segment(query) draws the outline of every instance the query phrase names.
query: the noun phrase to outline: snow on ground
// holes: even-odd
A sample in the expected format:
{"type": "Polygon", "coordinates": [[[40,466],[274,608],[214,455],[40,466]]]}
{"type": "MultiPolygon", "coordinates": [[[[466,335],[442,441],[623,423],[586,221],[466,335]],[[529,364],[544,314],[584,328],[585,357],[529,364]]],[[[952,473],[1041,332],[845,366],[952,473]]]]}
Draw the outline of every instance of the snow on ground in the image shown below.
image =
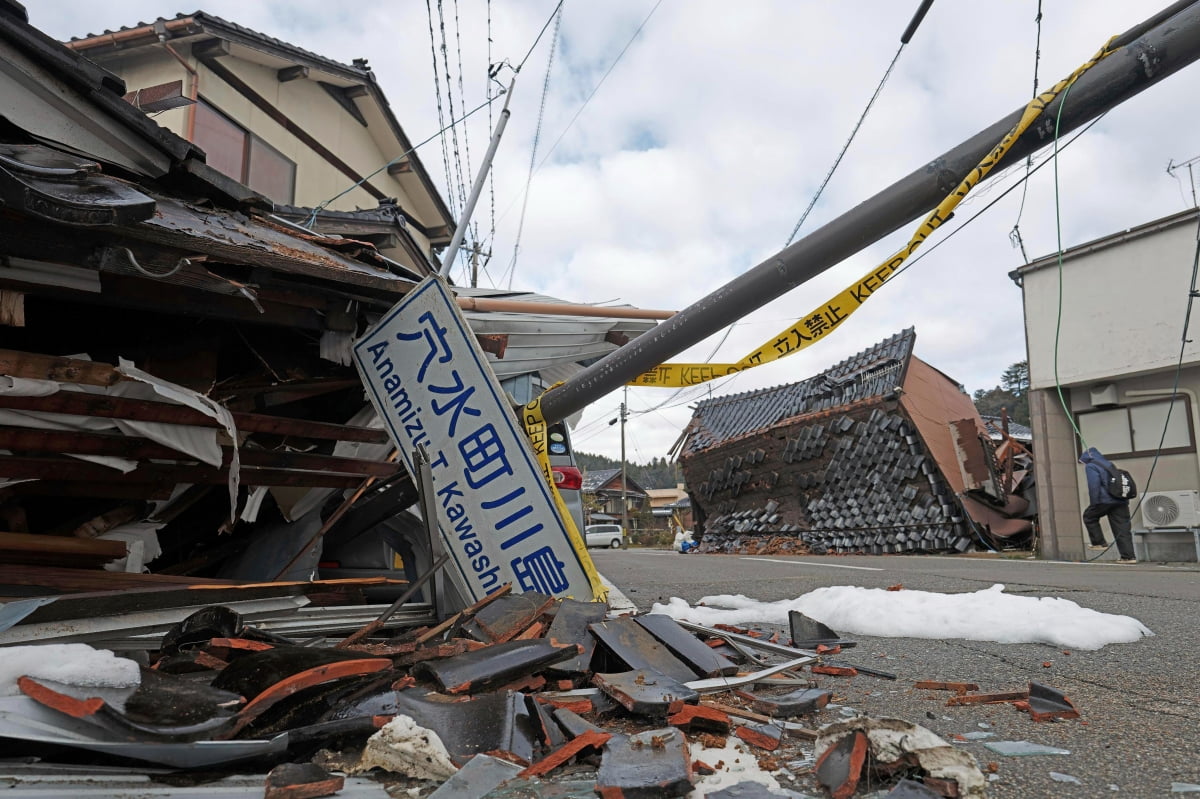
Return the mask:
{"type": "Polygon", "coordinates": [[[1133,617],[1100,613],[1063,598],[1018,596],[1003,593],[1005,586],[1000,584],[972,593],[948,594],[911,590],[892,591],[851,586],[822,587],[792,600],[764,602],[741,595],[723,595],[703,597],[695,608],[680,598],[672,597],[667,604],[656,603],[650,611],[709,626],[719,623],[740,625],[757,622],[787,625],[789,611],[797,610],[842,634],[936,639],[953,638],[1011,643],[1043,643],[1066,648],[1094,650],[1111,643],[1129,643],[1154,633],[1133,617]]]}
{"type": "Polygon", "coordinates": [[[0,696],[14,696],[20,694],[17,682],[19,677],[24,676],[72,685],[94,687],[134,687],[140,684],[139,666],[134,661],[114,656],[112,651],[95,649],[85,644],[49,644],[44,645],[17,646],[0,648],[0,696]]]}

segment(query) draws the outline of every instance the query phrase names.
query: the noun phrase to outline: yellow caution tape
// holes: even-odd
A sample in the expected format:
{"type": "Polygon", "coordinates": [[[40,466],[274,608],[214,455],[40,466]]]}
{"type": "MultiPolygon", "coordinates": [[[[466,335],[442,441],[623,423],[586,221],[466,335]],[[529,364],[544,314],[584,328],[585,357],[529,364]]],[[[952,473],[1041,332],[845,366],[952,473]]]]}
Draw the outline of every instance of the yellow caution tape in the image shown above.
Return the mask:
{"type": "Polygon", "coordinates": [[[821,340],[835,330],[888,280],[924,241],[945,222],[970,190],[985,178],[1016,141],[1055,98],[1089,69],[1114,51],[1110,49],[1114,36],[1089,60],[1070,75],[1030,101],[1018,122],[943,201],[919,225],[908,244],[840,293],[813,309],[792,326],[782,331],[736,363],[710,364],[669,363],[660,365],[629,381],[629,385],[677,388],[694,385],[775,361],[804,349],[821,340]]]}
{"type": "MultiPolygon", "coordinates": [[[[589,581],[593,594],[592,601],[606,601],[607,591],[603,584],[587,549],[586,542],[576,526],[574,519],[561,496],[555,483],[548,455],[547,438],[547,427],[541,407],[541,396],[524,406],[521,420],[527,436],[534,451],[543,474],[549,486],[558,512],[565,524],[570,542],[589,581]]],[[[554,384],[548,391],[562,384],[554,384]]]]}

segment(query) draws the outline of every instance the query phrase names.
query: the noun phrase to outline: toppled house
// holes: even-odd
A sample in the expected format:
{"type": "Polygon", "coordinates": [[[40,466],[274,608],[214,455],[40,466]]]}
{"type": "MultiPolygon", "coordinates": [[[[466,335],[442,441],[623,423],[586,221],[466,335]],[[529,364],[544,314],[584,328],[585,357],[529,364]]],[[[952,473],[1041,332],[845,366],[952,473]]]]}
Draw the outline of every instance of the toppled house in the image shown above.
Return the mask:
{"type": "Polygon", "coordinates": [[[695,510],[703,550],[734,551],[747,547],[871,553],[966,551],[977,548],[1027,545],[1032,531],[1030,504],[1016,492],[1031,481],[1025,449],[1010,439],[994,445],[968,394],[953,380],[913,355],[915,332],[911,327],[802,382],[701,401],[679,444],[680,459],[695,510]]]}
{"type": "MultiPolygon", "coordinates": [[[[433,239],[421,243],[408,264],[391,259],[370,242],[310,231],[278,215],[269,199],[210,166],[202,149],[159,125],[125,98],[129,87],[112,74],[30,27],[19,4],[0,1],[0,198],[0,511],[6,521],[0,544],[0,597],[162,584],[167,573],[177,580],[261,581],[290,577],[305,581],[317,571],[322,549],[337,549],[336,576],[389,575],[414,579],[431,565],[420,520],[401,512],[416,499],[409,475],[388,458],[392,446],[370,408],[348,356],[351,342],[430,271],[433,239]]],[[[458,300],[497,371],[513,388],[558,379],[652,326],[652,321],[609,317],[610,309],[554,307],[553,299],[524,293],[476,290],[458,300]],[[539,328],[565,332],[549,338],[539,328]]]]}

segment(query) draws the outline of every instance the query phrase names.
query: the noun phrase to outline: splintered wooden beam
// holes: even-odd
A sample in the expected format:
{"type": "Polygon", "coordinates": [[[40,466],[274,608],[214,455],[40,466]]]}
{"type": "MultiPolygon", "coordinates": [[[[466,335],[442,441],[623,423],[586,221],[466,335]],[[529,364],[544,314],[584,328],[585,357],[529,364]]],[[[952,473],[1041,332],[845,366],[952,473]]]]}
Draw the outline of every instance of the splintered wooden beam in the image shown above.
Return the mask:
{"type": "MultiPolygon", "coordinates": [[[[145,439],[114,434],[76,431],[66,431],[0,426],[0,448],[19,453],[55,455],[63,453],[86,455],[105,455],[137,460],[151,459],[181,461],[195,461],[194,456],[145,439]]],[[[395,473],[399,467],[389,463],[333,456],[285,451],[271,451],[242,447],[240,451],[240,459],[243,466],[387,477],[395,473]]],[[[223,447],[223,466],[229,466],[232,455],[232,447],[223,447]]]]}
{"type": "Polygon", "coordinates": [[[99,565],[126,555],[126,542],[117,541],[31,534],[0,532],[0,562],[11,564],[99,565]]]}
{"type": "MultiPolygon", "coordinates": [[[[148,400],[138,400],[68,391],[60,391],[55,394],[39,397],[0,396],[0,408],[167,423],[219,428],[220,424],[209,416],[184,406],[148,400]]],[[[255,432],[298,437],[374,443],[386,443],[388,439],[386,431],[373,429],[256,414],[233,412],[232,416],[239,432],[255,432]]]]}
{"type": "MultiPolygon", "coordinates": [[[[228,480],[229,468],[216,468],[205,465],[166,465],[142,462],[134,471],[126,473],[104,466],[68,458],[0,456],[0,477],[20,479],[47,479],[59,481],[106,483],[121,485],[135,484],[153,486],[184,483],[191,484],[222,484],[228,480]]],[[[241,471],[241,483],[248,486],[278,486],[352,488],[360,484],[363,478],[358,475],[338,474],[282,469],[243,467],[241,471]]]]}
{"type": "Polygon", "coordinates": [[[0,348],[0,374],[31,379],[49,380],[99,386],[109,386],[127,378],[117,372],[111,365],[83,360],[10,350],[0,348]]]}

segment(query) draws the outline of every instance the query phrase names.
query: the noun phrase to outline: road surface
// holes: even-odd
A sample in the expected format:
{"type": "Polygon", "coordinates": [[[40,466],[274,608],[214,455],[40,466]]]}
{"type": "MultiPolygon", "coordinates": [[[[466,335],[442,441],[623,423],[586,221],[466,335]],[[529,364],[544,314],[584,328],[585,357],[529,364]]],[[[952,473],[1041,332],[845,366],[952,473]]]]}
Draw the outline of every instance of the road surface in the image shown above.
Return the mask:
{"type": "MultiPolygon", "coordinates": [[[[1000,582],[1013,594],[1062,597],[1097,611],[1134,616],[1156,633],[1133,644],[1114,644],[1097,651],[1064,651],[1049,645],[855,636],[860,645],[838,657],[897,674],[895,683],[861,674],[852,678],[820,676],[820,685],[846,697],[838,703],[871,716],[891,716],[924,725],[949,741],[957,734],[984,730],[996,733],[994,740],[1028,741],[1068,749],[1069,756],[1000,757],[977,742],[954,742],[975,755],[980,764],[997,763],[997,779],[988,786],[988,797],[1078,796],[1171,797],[1172,783],[1200,783],[1200,568],[1152,565],[1081,564],[989,557],[881,556],[764,556],[700,555],[637,549],[592,552],[598,568],[642,611],[675,595],[692,603],[709,594],[742,594],[769,601],[792,598],[822,586],[848,585],[884,587],[900,584],[909,589],[955,593],[976,591],[1000,582]],[[918,679],[975,682],[983,692],[1020,690],[1032,679],[1065,691],[1082,714],[1079,720],[1037,723],[1008,704],[947,707],[945,694],[911,688],[918,679]],[[1051,771],[1077,778],[1081,785],[1054,780],[1051,771]]],[[[841,718],[827,708],[813,725],[841,718]]],[[[813,792],[814,783],[801,781],[792,787],[813,792]]]]}

